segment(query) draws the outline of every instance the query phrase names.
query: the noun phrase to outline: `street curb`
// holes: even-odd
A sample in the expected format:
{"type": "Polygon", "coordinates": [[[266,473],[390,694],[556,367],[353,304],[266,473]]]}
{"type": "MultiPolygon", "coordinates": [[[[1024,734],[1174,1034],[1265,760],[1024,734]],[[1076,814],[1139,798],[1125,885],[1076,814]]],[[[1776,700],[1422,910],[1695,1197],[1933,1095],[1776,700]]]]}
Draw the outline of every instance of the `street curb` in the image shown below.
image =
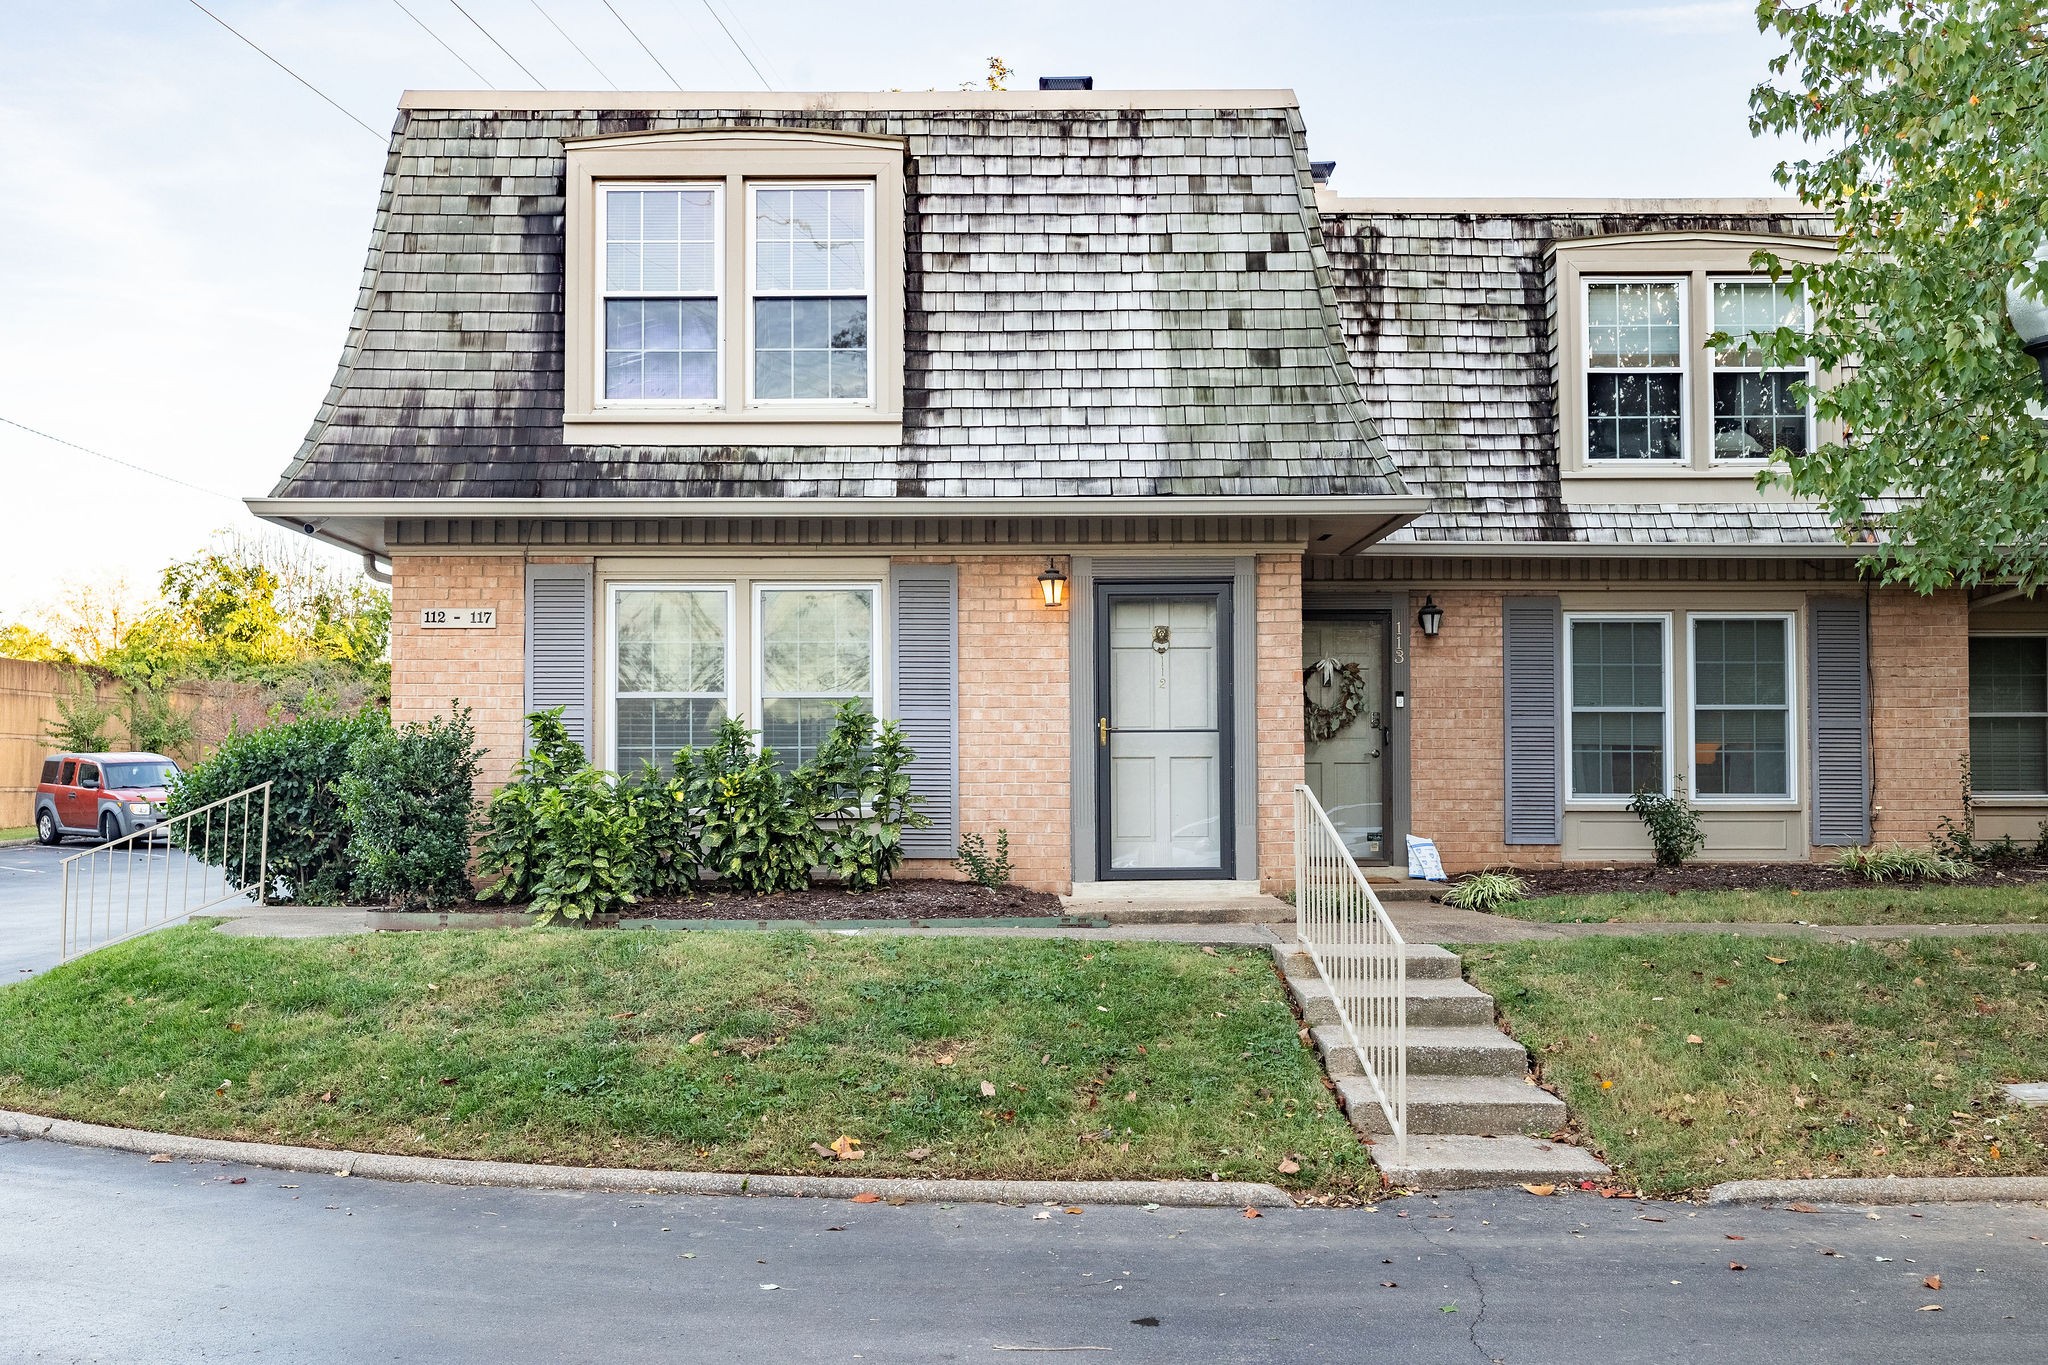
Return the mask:
{"type": "Polygon", "coordinates": [[[681,1195],[754,1195],[849,1199],[862,1192],[920,1202],[1039,1203],[1200,1207],[1293,1207],[1293,1198],[1276,1186],[1258,1182],[993,1180],[764,1175],[576,1167],[381,1154],[183,1136],[99,1125],[0,1109],[0,1137],[41,1139],[88,1148],[244,1164],[286,1171],[449,1185],[681,1195]]]}
{"type": "Polygon", "coordinates": [[[1795,1200],[1822,1201],[1839,1204],[1889,1204],[2002,1201],[2015,1202],[2048,1202],[2048,1177],[1962,1177],[1753,1180],[1726,1182],[1710,1187],[1706,1203],[1713,1205],[1773,1203],[1795,1200]]]}

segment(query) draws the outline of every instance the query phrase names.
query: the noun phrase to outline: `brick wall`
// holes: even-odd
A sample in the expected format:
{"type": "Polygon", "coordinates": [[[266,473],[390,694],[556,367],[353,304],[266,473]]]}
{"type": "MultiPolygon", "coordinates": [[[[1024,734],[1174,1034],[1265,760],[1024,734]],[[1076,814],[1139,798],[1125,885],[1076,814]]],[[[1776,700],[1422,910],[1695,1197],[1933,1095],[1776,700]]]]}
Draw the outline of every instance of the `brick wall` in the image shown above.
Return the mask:
{"type": "Polygon", "coordinates": [[[479,745],[485,749],[480,780],[486,789],[504,783],[523,748],[524,674],[524,563],[518,555],[397,555],[392,559],[391,708],[394,721],[415,721],[446,713],[452,698],[470,706],[479,745]],[[419,609],[431,606],[494,607],[498,613],[494,630],[424,629],[417,624],[419,609]]]}
{"type": "Polygon", "coordinates": [[[959,664],[961,827],[991,842],[998,827],[1008,830],[1016,883],[1065,894],[1072,885],[1069,644],[1070,608],[1047,609],[1037,579],[1046,561],[1042,556],[973,556],[959,561],[959,664]]]}
{"type": "Polygon", "coordinates": [[[1942,816],[1961,816],[1958,761],[1968,750],[1968,605],[1962,592],[1946,591],[1924,596],[1903,590],[1882,590],[1870,596],[1870,622],[1873,784],[1873,839],[1879,843],[1924,844],[1942,816]]]}
{"type": "Polygon", "coordinates": [[[1502,634],[1502,593],[1435,588],[1432,593],[1445,614],[1441,634],[1433,640],[1411,633],[1410,694],[1411,824],[1415,834],[1435,840],[1447,869],[1453,873],[1498,864],[1533,866],[1559,863],[1561,850],[1556,845],[1504,845],[1504,738],[1502,634]]]}
{"type": "Polygon", "coordinates": [[[1302,562],[1297,554],[1263,554],[1256,557],[1256,780],[1258,864],[1262,889],[1272,892],[1288,890],[1293,884],[1293,786],[1303,780],[1305,743],[1301,680],[1302,618],[1302,562]]]}

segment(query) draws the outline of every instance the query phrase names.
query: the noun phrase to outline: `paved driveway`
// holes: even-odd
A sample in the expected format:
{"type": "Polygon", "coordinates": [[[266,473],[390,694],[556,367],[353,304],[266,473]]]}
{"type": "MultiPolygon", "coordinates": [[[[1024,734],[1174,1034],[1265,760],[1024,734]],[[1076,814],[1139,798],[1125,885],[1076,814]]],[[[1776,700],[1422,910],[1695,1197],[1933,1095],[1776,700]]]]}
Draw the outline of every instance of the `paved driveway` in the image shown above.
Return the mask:
{"type": "Polygon", "coordinates": [[[1429,1362],[1594,1365],[1653,1362],[2040,1361],[2048,1319],[2048,1213],[2037,1207],[1941,1207],[1793,1212],[1494,1192],[1389,1201],[1375,1211],[1273,1210],[1252,1221],[1236,1210],[863,1205],[824,1199],[647,1197],[399,1185],[0,1140],[0,1358],[59,1361],[799,1362],[1075,1359],[1162,1362],[1429,1362]]]}
{"type": "MultiPolygon", "coordinates": [[[[0,848],[0,985],[21,980],[58,964],[61,920],[60,866],[64,859],[96,847],[91,841],[73,840],[53,848],[36,845],[0,848]]],[[[139,875],[145,866],[182,873],[186,855],[159,847],[146,852],[138,845],[133,853],[115,853],[116,864],[139,875]]]]}

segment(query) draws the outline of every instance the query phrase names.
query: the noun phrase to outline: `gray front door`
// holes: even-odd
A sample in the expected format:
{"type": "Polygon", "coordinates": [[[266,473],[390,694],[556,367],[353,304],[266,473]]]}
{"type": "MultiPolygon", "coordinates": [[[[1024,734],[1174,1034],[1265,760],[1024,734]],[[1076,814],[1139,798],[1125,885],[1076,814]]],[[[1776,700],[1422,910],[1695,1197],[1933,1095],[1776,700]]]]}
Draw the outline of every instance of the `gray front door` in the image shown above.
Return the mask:
{"type": "Polygon", "coordinates": [[[1305,700],[1311,708],[1304,758],[1304,777],[1354,858],[1362,862],[1388,862],[1387,829],[1390,765],[1387,759],[1393,716],[1388,704],[1388,641],[1391,621],[1387,612],[1310,613],[1303,622],[1303,671],[1305,700]]]}
{"type": "Polygon", "coordinates": [[[1098,870],[1103,878],[1228,878],[1234,873],[1230,678],[1230,590],[1223,584],[1099,585],[1096,635],[1098,794],[1098,870]]]}

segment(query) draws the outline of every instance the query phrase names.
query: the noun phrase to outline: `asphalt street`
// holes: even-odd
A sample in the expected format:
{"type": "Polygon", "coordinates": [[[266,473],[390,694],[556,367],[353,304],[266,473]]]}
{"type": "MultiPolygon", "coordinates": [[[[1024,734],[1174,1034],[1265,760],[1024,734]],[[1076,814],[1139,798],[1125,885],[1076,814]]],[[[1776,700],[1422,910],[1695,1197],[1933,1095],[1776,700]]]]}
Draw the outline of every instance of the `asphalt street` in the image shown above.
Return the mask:
{"type": "Polygon", "coordinates": [[[1944,1206],[1792,1212],[1495,1192],[1387,1201],[1375,1210],[1276,1210],[1252,1220],[1233,1210],[903,1205],[769,1198],[662,1198],[455,1188],[300,1175],[11,1141],[0,1143],[0,1357],[29,1361],[940,1361],[1046,1357],[1143,1361],[1601,1362],[1969,1360],[1974,1365],[2041,1360],[2048,1323],[2048,1211],[2040,1207],[1944,1206]]]}
{"type": "MultiPolygon", "coordinates": [[[[61,920],[60,870],[63,859],[95,848],[92,840],[74,839],[52,848],[35,845],[0,848],[0,985],[25,979],[58,964],[61,920]]],[[[182,867],[186,855],[159,847],[146,851],[137,845],[133,853],[122,852],[115,855],[123,867],[139,873],[145,859],[174,871],[182,867]]]]}

